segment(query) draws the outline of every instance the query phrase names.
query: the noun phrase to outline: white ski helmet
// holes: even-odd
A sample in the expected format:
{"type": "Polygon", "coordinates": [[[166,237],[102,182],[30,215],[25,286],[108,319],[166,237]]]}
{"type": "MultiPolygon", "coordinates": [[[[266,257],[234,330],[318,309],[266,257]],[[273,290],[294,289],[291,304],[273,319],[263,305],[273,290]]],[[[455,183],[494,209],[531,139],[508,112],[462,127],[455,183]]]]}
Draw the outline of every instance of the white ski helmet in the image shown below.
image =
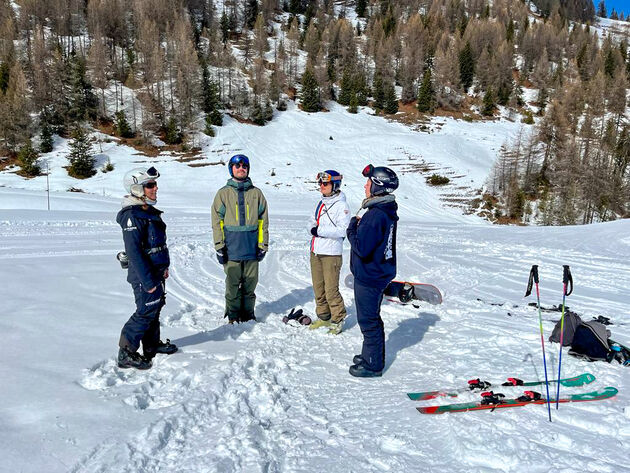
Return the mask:
{"type": "Polygon", "coordinates": [[[124,186],[127,192],[132,195],[140,198],[144,197],[144,190],[143,185],[150,181],[154,181],[161,176],[155,167],[151,166],[149,169],[141,168],[136,168],[131,170],[126,173],[123,179],[124,186]]]}

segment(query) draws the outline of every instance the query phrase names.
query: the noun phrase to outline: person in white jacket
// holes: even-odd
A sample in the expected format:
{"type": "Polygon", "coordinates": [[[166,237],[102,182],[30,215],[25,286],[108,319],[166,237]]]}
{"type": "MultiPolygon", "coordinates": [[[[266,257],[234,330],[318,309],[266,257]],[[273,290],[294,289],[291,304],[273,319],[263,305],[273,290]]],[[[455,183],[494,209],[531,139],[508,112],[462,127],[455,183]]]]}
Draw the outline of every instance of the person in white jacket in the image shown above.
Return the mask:
{"type": "Polygon", "coordinates": [[[340,190],[342,179],[341,174],[333,170],[327,170],[316,175],[322,197],[316,208],[315,217],[310,230],[312,236],[310,252],[310,260],[312,280],[316,303],[316,312],[318,319],[310,325],[311,330],[323,327],[328,327],[330,333],[337,334],[342,331],[343,323],[347,313],[343,299],[339,291],[339,280],[342,263],[342,255],[343,241],[351,218],[350,211],[344,193],[340,190]]]}

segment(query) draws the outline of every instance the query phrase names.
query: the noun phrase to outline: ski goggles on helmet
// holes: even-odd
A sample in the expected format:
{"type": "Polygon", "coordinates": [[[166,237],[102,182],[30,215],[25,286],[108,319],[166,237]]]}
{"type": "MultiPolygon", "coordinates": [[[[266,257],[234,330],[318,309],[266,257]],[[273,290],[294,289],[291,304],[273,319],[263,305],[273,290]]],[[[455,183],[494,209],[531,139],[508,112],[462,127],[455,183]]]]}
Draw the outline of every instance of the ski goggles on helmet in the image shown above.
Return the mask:
{"type": "Polygon", "coordinates": [[[324,183],[329,183],[335,181],[341,181],[343,176],[339,175],[331,175],[330,173],[326,172],[319,172],[316,177],[316,179],[319,184],[324,183]]]}
{"type": "Polygon", "coordinates": [[[373,173],[374,170],[374,166],[371,164],[369,164],[363,169],[362,174],[365,177],[371,177],[373,173]]]}

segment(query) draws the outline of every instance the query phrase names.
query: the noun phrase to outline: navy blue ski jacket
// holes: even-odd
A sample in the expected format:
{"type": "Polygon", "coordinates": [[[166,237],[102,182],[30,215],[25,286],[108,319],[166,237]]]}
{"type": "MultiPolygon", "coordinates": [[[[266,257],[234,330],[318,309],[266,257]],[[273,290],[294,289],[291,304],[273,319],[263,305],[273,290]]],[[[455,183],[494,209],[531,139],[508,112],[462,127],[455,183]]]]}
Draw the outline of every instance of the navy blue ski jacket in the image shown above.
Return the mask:
{"type": "Polygon", "coordinates": [[[396,275],[396,235],[398,218],[397,213],[397,205],[392,195],[367,199],[362,206],[368,209],[360,220],[353,216],[347,231],[347,235],[351,248],[350,268],[353,275],[362,285],[384,289],[396,275]]]}
{"type": "Polygon", "coordinates": [[[161,217],[162,212],[154,207],[146,205],[131,205],[123,207],[119,212],[115,221],[122,227],[125,249],[129,262],[127,281],[133,285],[140,283],[145,291],[156,286],[163,281],[164,270],[170,266],[170,259],[168,249],[166,245],[166,226],[161,217]]]}

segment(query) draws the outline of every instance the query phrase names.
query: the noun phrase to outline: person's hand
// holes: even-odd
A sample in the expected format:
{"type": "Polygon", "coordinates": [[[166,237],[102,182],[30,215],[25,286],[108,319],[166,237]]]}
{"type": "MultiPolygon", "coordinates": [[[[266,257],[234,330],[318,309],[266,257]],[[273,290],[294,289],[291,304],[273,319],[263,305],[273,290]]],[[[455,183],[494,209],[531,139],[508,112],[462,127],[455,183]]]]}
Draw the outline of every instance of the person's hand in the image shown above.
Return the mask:
{"type": "Polygon", "coordinates": [[[261,262],[264,258],[266,255],[266,251],[258,247],[257,249],[257,253],[256,258],[258,262],[261,262]]]}
{"type": "Polygon", "coordinates": [[[166,270],[165,268],[163,275],[163,279],[167,280],[169,276],[169,272],[168,267],[166,270]]]}
{"type": "Polygon", "coordinates": [[[318,226],[315,226],[311,228],[310,233],[315,237],[319,236],[318,235],[318,226]]]}
{"type": "Polygon", "coordinates": [[[217,259],[218,262],[223,265],[227,263],[228,259],[227,250],[225,246],[215,251],[217,259]]]}
{"type": "Polygon", "coordinates": [[[158,286],[155,286],[151,289],[146,291],[150,294],[154,293],[156,291],[157,287],[158,286]]]}
{"type": "Polygon", "coordinates": [[[358,224],[360,220],[360,217],[354,216],[350,219],[349,227],[356,227],[358,224]]]}

